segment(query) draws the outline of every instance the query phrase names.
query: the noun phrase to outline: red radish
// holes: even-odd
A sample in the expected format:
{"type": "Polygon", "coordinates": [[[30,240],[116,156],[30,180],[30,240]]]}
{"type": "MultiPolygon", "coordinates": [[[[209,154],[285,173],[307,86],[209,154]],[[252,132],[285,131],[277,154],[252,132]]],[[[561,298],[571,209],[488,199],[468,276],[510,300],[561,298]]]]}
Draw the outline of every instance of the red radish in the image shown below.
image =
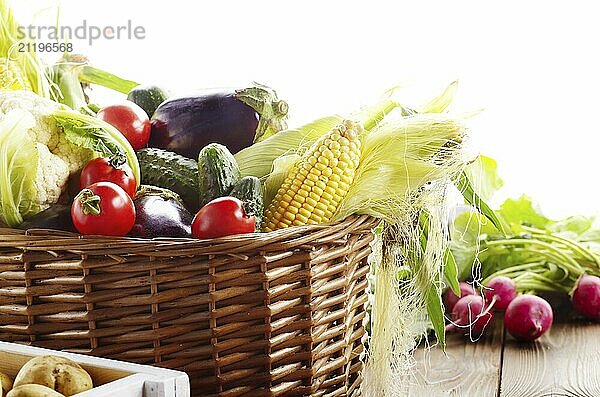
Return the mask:
{"type": "Polygon", "coordinates": [[[484,288],[484,295],[487,302],[492,302],[495,296],[494,310],[505,311],[512,300],[517,297],[516,284],[512,279],[504,276],[498,276],[491,279],[488,284],[484,288]]]}
{"type": "Polygon", "coordinates": [[[475,295],[475,291],[473,287],[469,284],[465,282],[459,282],[459,286],[461,294],[460,297],[453,292],[451,288],[447,289],[444,294],[444,304],[448,312],[452,312],[455,305],[458,301],[461,298],[468,295],[475,295]]]}
{"type": "Polygon", "coordinates": [[[458,300],[455,305],[452,312],[452,318],[453,324],[451,324],[445,329],[448,331],[454,330],[465,335],[471,335],[477,337],[481,335],[492,317],[492,311],[491,307],[485,307],[484,300],[480,295],[466,295],[458,300]]]}
{"type": "Polygon", "coordinates": [[[537,296],[525,294],[516,297],[508,306],[505,313],[504,322],[506,328],[510,334],[518,340],[529,341],[533,341],[541,336],[551,327],[553,320],[553,312],[549,303],[545,300],[537,296]]]}
{"type": "Polygon", "coordinates": [[[600,320],[600,278],[595,276],[583,274],[579,280],[572,294],[572,300],[575,310],[586,317],[593,320],[600,320]]]}

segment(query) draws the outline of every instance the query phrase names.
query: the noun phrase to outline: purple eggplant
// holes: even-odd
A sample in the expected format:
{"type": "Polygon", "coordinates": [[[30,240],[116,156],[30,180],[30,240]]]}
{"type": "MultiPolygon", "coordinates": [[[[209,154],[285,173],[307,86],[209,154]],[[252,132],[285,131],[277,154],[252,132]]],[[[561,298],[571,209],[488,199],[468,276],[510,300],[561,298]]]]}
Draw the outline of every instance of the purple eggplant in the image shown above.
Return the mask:
{"type": "Polygon", "coordinates": [[[147,238],[162,237],[191,237],[191,225],[193,217],[189,211],[185,208],[177,194],[169,190],[152,186],[143,185],[135,196],[134,201],[136,212],[136,220],[132,230],[130,236],[147,238]]]}
{"type": "Polygon", "coordinates": [[[247,88],[235,90],[212,92],[168,99],[157,108],[152,118],[152,129],[149,146],[172,151],[189,158],[196,159],[201,149],[211,143],[219,143],[227,147],[233,154],[286,128],[286,121],[288,106],[286,102],[278,99],[274,90],[256,83],[247,88]]]}

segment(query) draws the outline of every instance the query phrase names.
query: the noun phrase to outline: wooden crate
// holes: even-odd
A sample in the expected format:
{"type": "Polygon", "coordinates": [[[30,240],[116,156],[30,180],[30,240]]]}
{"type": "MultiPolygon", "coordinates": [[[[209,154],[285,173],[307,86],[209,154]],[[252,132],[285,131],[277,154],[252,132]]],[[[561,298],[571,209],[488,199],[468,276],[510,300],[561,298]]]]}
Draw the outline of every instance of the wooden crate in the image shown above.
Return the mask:
{"type": "Polygon", "coordinates": [[[0,342],[0,371],[8,375],[13,379],[21,367],[30,359],[36,356],[47,355],[56,355],[68,358],[80,364],[90,374],[96,386],[91,390],[75,395],[79,397],[107,397],[111,396],[126,397],[190,397],[190,391],[188,375],[179,371],[123,362],[90,356],[62,352],[18,344],[4,342],[0,342]]]}

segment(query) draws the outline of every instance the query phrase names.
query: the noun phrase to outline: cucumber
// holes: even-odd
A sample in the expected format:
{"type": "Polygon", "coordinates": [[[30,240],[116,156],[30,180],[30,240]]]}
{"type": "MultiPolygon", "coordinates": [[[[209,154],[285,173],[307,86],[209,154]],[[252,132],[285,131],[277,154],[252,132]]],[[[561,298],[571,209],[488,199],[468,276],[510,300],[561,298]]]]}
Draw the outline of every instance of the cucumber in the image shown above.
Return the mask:
{"type": "Polygon", "coordinates": [[[237,183],[232,190],[229,195],[242,201],[244,205],[244,210],[247,215],[254,215],[256,218],[256,231],[261,231],[264,209],[262,184],[258,178],[253,176],[246,176],[237,183]]]}
{"type": "Polygon", "coordinates": [[[168,95],[166,91],[159,87],[152,85],[139,85],[131,90],[128,94],[127,99],[133,102],[142,108],[147,114],[150,119],[158,107],[161,103],[168,99],[168,95]]]}
{"type": "Polygon", "coordinates": [[[234,186],[241,178],[241,173],[238,165],[234,157],[224,145],[213,143],[206,146],[200,151],[198,161],[198,179],[199,199],[200,207],[217,198],[225,196],[232,190],[234,186]]]}
{"type": "Polygon", "coordinates": [[[145,148],[138,151],[137,154],[140,165],[142,179],[141,183],[147,185],[153,185],[171,190],[179,195],[188,209],[195,213],[200,207],[198,198],[198,164],[193,160],[165,150],[154,148],[145,148]]]}

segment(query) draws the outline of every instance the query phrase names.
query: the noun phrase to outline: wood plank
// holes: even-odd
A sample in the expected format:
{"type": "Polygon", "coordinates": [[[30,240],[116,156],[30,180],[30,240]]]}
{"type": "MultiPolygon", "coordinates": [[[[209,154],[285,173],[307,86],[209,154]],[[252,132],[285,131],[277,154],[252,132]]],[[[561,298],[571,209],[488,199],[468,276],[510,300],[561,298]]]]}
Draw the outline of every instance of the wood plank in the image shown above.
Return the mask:
{"type": "Polygon", "coordinates": [[[527,397],[556,396],[589,397],[600,397],[600,324],[594,324],[582,322],[574,323],[555,323],[547,334],[543,336],[535,343],[523,343],[515,341],[512,337],[507,336],[505,342],[500,397],[527,397]]]}
{"type": "Polygon", "coordinates": [[[437,347],[430,349],[419,348],[415,355],[416,365],[410,376],[405,382],[407,386],[407,395],[413,397],[440,397],[444,396],[459,397],[493,397],[497,396],[500,377],[503,331],[502,322],[495,319],[477,343],[471,343],[468,338],[460,335],[450,334],[447,337],[446,355],[437,347]]]}

